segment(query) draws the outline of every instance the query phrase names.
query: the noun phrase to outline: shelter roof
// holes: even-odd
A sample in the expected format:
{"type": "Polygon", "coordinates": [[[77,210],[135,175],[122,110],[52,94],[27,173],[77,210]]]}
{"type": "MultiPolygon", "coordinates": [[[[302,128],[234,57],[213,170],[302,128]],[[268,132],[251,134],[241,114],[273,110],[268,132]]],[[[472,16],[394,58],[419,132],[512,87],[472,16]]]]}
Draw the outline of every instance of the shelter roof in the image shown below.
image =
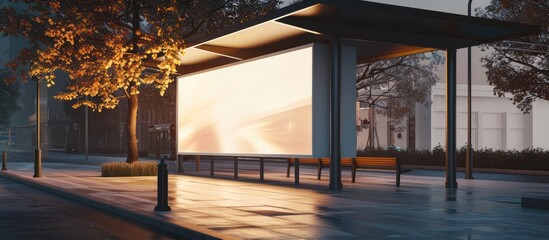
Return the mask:
{"type": "Polygon", "coordinates": [[[329,43],[330,36],[340,37],[343,44],[357,47],[357,62],[361,63],[441,49],[457,49],[507,39],[539,33],[540,27],[440,12],[355,0],[305,0],[244,23],[188,43],[182,63],[178,70],[179,74],[187,74],[276,52],[311,43],[329,43]]]}

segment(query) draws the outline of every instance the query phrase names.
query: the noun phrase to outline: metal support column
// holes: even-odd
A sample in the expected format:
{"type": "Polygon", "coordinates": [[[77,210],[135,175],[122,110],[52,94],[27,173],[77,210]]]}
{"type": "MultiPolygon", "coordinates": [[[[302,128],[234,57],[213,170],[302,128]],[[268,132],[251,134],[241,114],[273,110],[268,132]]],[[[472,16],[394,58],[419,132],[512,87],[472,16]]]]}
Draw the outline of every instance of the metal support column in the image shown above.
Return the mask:
{"type": "Polygon", "coordinates": [[[341,113],[341,42],[339,37],[332,36],[330,39],[331,59],[330,97],[330,157],[330,175],[329,190],[342,190],[341,173],[341,151],[340,147],[341,141],[341,125],[340,121],[341,113]]]}
{"type": "Polygon", "coordinates": [[[452,189],[457,188],[456,173],[456,100],[456,49],[446,49],[446,69],[447,73],[446,86],[446,181],[445,186],[452,189]]]}
{"type": "Polygon", "coordinates": [[[177,159],[176,163],[177,165],[177,173],[181,173],[184,172],[183,161],[184,156],[182,155],[177,155],[176,159],[177,159]]]}
{"type": "MultiPolygon", "coordinates": [[[[471,105],[472,101],[472,79],[471,56],[471,47],[468,47],[468,59],[467,63],[468,69],[468,79],[467,84],[468,88],[467,101],[467,109],[468,113],[467,118],[467,138],[466,161],[466,172],[465,179],[473,179],[473,160],[472,137],[472,118],[471,120],[472,109],[471,105]]],[[[472,0],[469,0],[468,5],[468,16],[471,16],[471,6],[472,0]]]]}
{"type": "Polygon", "coordinates": [[[375,149],[374,142],[374,118],[373,120],[374,111],[372,107],[371,103],[369,103],[370,105],[368,111],[369,124],[368,129],[368,139],[367,143],[369,147],[369,150],[372,151],[375,149]]]}
{"type": "Polygon", "coordinates": [[[12,146],[11,137],[12,133],[11,128],[12,127],[8,127],[8,150],[11,154],[11,144],[12,146]]]}

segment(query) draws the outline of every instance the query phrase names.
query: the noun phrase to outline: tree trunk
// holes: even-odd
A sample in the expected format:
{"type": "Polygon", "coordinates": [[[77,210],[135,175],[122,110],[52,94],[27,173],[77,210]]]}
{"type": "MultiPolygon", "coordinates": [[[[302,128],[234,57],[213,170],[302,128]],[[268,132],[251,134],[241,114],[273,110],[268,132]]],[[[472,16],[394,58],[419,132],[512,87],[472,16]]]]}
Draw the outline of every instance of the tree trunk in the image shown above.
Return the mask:
{"type": "MultiPolygon", "coordinates": [[[[128,104],[127,127],[127,136],[128,154],[126,162],[130,163],[138,161],[138,144],[136,128],[137,124],[138,98],[137,91],[137,87],[135,82],[131,82],[128,91],[128,104]]],[[[139,14],[140,6],[138,0],[133,0],[132,5],[132,42],[133,46],[132,53],[138,53],[138,45],[139,37],[137,33],[140,28],[140,12],[139,14]]]]}
{"type": "Polygon", "coordinates": [[[138,96],[135,94],[129,95],[128,102],[127,125],[127,143],[128,153],[126,163],[130,163],[138,161],[138,147],[136,127],[137,125],[138,101],[138,96]]]}

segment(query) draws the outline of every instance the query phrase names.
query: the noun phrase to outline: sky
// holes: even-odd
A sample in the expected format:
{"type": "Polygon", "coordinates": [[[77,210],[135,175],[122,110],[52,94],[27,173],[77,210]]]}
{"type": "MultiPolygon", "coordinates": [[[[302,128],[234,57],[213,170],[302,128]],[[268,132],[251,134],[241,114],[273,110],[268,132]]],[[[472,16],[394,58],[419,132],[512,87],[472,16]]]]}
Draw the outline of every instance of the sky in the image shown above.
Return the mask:
{"type": "MultiPolygon", "coordinates": [[[[410,7],[451,13],[467,15],[468,0],[368,0],[371,2],[375,2],[410,7]]],[[[475,8],[487,6],[491,0],[473,0],[472,3],[473,15],[475,8]]],[[[285,5],[286,4],[294,0],[284,0],[285,5]]]]}
{"type": "MultiPolygon", "coordinates": [[[[370,2],[375,2],[417,8],[451,13],[467,15],[468,4],[468,0],[370,0],[370,2]]],[[[490,0],[473,0],[472,2],[473,16],[474,14],[474,8],[484,7],[489,4],[490,0]]]]}

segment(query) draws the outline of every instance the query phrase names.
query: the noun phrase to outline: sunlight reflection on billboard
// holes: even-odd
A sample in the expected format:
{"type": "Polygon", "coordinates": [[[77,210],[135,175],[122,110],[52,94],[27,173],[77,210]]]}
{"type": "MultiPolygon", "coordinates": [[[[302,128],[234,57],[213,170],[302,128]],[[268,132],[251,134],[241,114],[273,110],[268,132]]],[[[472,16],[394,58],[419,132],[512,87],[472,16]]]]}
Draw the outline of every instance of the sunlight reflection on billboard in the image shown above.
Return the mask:
{"type": "Polygon", "coordinates": [[[177,105],[178,151],[181,154],[226,155],[252,155],[309,156],[313,155],[312,114],[313,49],[310,46],[285,52],[195,74],[178,77],[177,105]]]}

